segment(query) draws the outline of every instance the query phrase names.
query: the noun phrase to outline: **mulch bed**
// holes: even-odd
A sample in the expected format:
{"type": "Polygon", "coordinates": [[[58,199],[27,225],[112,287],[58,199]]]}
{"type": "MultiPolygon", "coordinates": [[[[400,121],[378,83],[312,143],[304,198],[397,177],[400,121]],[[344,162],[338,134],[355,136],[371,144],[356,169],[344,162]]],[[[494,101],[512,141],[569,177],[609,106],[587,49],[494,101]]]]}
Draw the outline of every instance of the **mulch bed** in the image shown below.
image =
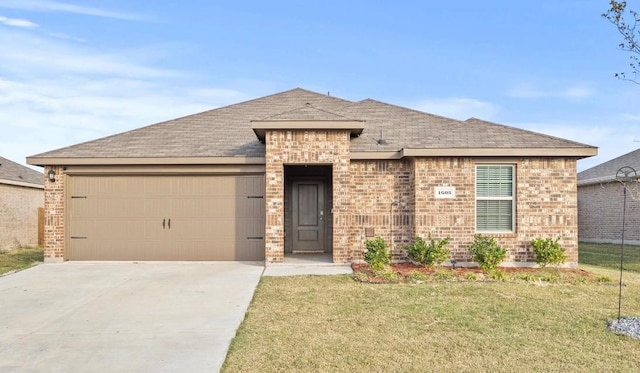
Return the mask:
{"type": "MultiPolygon", "coordinates": [[[[422,274],[426,279],[439,280],[445,278],[452,281],[478,281],[495,280],[481,269],[478,267],[459,267],[455,268],[435,266],[436,267],[429,267],[409,262],[403,263],[393,263],[388,271],[396,275],[391,277],[383,274],[374,272],[367,263],[352,264],[355,279],[363,282],[372,283],[387,283],[410,282],[417,277],[416,273],[422,274]]],[[[503,279],[516,279],[520,278],[539,279],[543,281],[551,279],[558,279],[554,282],[589,282],[594,280],[594,275],[586,271],[578,269],[560,268],[530,268],[508,267],[498,267],[498,270],[505,275],[503,279]]]]}

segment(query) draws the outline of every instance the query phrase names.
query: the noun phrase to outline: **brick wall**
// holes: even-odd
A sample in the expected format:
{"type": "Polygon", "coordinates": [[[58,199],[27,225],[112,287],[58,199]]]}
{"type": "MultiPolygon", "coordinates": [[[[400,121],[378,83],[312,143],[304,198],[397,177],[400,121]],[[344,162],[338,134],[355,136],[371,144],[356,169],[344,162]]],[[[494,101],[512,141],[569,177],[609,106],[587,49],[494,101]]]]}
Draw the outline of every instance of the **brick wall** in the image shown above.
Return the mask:
{"type": "MultiPolygon", "coordinates": [[[[449,236],[451,240],[449,246],[455,259],[461,262],[469,262],[468,247],[475,237],[475,167],[479,160],[467,158],[434,157],[430,158],[417,158],[412,161],[352,161],[351,174],[352,237],[354,237],[354,260],[361,260],[364,247],[364,227],[374,227],[375,233],[390,243],[390,214],[394,220],[393,247],[395,260],[404,260],[404,252],[399,249],[415,235],[425,238],[430,231],[433,238],[440,239],[449,236]],[[435,198],[434,189],[438,186],[455,186],[457,196],[452,199],[435,198]],[[395,199],[400,202],[397,210],[390,211],[390,202],[395,199]]],[[[538,237],[553,238],[561,236],[561,243],[569,255],[568,265],[577,264],[577,212],[576,163],[574,159],[552,158],[523,158],[503,163],[516,165],[516,229],[514,233],[484,235],[495,237],[499,244],[509,250],[504,264],[519,265],[528,265],[535,260],[529,244],[531,239],[538,237]]]]}
{"type": "Polygon", "coordinates": [[[44,203],[44,195],[42,189],[4,184],[0,184],[0,250],[5,250],[15,248],[19,246],[32,245],[34,246],[38,244],[38,208],[43,207],[44,203]]]}
{"type": "MultiPolygon", "coordinates": [[[[622,237],[622,220],[624,197],[622,184],[614,181],[600,184],[578,186],[578,213],[579,237],[580,241],[619,243],[622,237]]],[[[640,184],[634,183],[627,186],[625,234],[625,242],[632,244],[640,244],[640,184]]]]}
{"type": "Polygon", "coordinates": [[[333,243],[333,260],[337,263],[347,263],[351,261],[349,228],[350,224],[349,205],[349,176],[350,152],[349,148],[350,132],[346,130],[267,130],[265,135],[266,153],[266,218],[265,241],[265,263],[283,262],[284,256],[284,164],[301,164],[332,165],[333,193],[333,243]]]}
{"type": "MultiPolygon", "coordinates": [[[[44,258],[45,262],[60,262],[64,260],[65,240],[65,218],[64,201],[65,203],[64,192],[65,176],[60,167],[53,167],[56,173],[56,181],[52,182],[45,178],[45,188],[44,192],[45,196],[44,207],[45,211],[44,234],[45,245],[44,250],[44,258]]],[[[48,174],[48,168],[45,168],[45,174],[48,174]]]]}
{"type": "Polygon", "coordinates": [[[473,240],[475,232],[475,160],[468,158],[419,158],[414,161],[415,174],[414,179],[416,222],[414,229],[414,235],[426,238],[430,231],[434,239],[451,238],[449,248],[456,259],[464,261],[468,260],[468,246],[473,240]],[[452,186],[456,188],[456,198],[435,198],[435,190],[436,186],[452,186]]]}
{"type": "Polygon", "coordinates": [[[390,246],[394,259],[403,261],[404,257],[401,247],[410,242],[413,236],[414,197],[413,188],[413,165],[411,161],[389,160],[391,161],[351,161],[350,174],[351,216],[350,235],[353,239],[353,260],[362,261],[365,248],[364,241],[381,235],[390,246]],[[398,204],[391,204],[396,200],[398,204]]]}
{"type": "Polygon", "coordinates": [[[533,261],[533,254],[528,244],[531,239],[538,237],[548,238],[561,237],[561,243],[568,256],[567,264],[577,266],[578,258],[577,173],[575,159],[557,158],[526,158],[519,161],[517,167],[517,235],[504,240],[505,244],[511,248],[510,259],[514,262],[520,262],[533,261]]]}
{"type": "MultiPolygon", "coordinates": [[[[365,239],[380,235],[391,244],[395,260],[405,259],[401,246],[410,242],[415,235],[426,237],[430,231],[434,238],[451,237],[450,247],[456,259],[462,262],[470,260],[467,249],[475,234],[475,171],[476,159],[455,157],[437,157],[381,161],[350,160],[349,143],[349,130],[268,130],[265,137],[266,147],[266,211],[265,256],[267,263],[282,262],[284,258],[284,166],[293,164],[332,165],[333,234],[332,241],[334,263],[345,263],[361,260],[365,239]],[[435,199],[434,191],[435,186],[456,186],[456,199],[435,199]],[[367,229],[374,232],[371,237],[366,237],[367,229]]],[[[514,264],[530,264],[534,259],[528,243],[534,237],[560,237],[572,264],[577,264],[578,213],[577,208],[576,163],[575,159],[553,158],[522,158],[505,164],[516,164],[516,233],[492,234],[500,244],[509,250],[506,262],[514,264]]],[[[45,261],[60,261],[64,259],[65,229],[64,192],[65,176],[59,167],[54,167],[57,174],[55,182],[45,181],[45,261]]]]}

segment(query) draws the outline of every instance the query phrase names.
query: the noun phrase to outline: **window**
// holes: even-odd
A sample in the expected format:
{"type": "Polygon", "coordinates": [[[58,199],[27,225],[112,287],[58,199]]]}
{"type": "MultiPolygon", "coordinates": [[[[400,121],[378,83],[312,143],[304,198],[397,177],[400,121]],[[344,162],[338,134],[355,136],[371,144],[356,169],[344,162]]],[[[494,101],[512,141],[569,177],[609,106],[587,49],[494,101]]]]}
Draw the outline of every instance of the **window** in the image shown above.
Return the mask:
{"type": "Polygon", "coordinates": [[[479,232],[514,232],[514,227],[515,206],[514,201],[514,166],[510,165],[476,165],[476,230],[479,232]]]}

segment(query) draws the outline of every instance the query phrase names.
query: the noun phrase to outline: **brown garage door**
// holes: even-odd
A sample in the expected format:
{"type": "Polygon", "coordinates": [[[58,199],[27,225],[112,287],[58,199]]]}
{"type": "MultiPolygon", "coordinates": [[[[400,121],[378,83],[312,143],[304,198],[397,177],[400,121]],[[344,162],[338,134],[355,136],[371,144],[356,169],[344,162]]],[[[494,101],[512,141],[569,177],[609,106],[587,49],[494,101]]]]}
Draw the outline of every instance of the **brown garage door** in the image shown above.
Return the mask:
{"type": "Polygon", "coordinates": [[[264,260],[264,176],[227,175],[205,176],[93,176],[77,175],[69,177],[67,187],[67,243],[68,247],[67,260],[264,260]]]}

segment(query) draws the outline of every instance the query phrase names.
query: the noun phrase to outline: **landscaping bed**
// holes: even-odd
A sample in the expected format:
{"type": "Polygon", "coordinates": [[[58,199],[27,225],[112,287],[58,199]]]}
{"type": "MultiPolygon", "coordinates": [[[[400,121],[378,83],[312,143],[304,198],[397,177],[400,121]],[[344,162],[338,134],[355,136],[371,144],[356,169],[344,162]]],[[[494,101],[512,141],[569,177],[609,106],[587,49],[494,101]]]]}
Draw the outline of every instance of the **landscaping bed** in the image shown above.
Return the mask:
{"type": "Polygon", "coordinates": [[[595,276],[588,272],[580,269],[560,268],[532,268],[510,267],[498,267],[494,272],[486,272],[478,267],[459,267],[455,268],[439,266],[425,266],[408,262],[402,263],[393,263],[384,270],[375,272],[367,263],[352,264],[355,280],[367,283],[401,283],[405,282],[412,283],[430,281],[498,281],[513,281],[562,283],[611,282],[609,278],[595,276]]]}

